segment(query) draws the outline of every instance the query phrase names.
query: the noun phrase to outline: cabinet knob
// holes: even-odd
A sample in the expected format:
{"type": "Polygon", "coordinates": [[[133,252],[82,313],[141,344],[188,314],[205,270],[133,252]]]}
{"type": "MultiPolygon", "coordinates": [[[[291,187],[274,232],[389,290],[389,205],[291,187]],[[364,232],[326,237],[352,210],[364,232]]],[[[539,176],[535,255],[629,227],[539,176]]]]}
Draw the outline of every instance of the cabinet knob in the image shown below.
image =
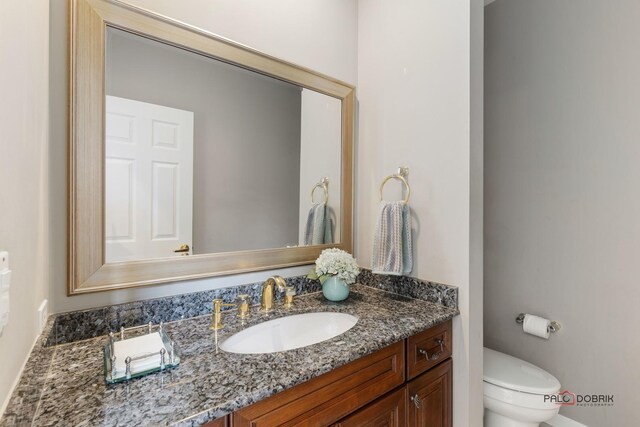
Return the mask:
{"type": "Polygon", "coordinates": [[[416,394],[412,396],[411,395],[410,399],[414,404],[417,409],[421,409],[422,407],[422,401],[419,396],[420,395],[416,394]]]}
{"type": "Polygon", "coordinates": [[[427,350],[420,348],[418,350],[419,354],[424,355],[426,359],[432,361],[436,360],[441,356],[444,351],[444,338],[441,337],[436,340],[436,345],[437,343],[440,347],[439,351],[433,353],[430,357],[427,350]]]}

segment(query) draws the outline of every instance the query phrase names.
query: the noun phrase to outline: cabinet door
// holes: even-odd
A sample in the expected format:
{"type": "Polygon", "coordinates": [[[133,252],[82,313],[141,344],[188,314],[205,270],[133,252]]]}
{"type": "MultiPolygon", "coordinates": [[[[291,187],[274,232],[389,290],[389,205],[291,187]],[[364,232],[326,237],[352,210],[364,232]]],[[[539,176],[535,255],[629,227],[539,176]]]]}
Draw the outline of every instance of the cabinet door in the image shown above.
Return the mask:
{"type": "Polygon", "coordinates": [[[448,427],[452,426],[452,361],[449,359],[427,372],[408,383],[407,387],[408,393],[407,406],[408,426],[433,427],[448,427]]]}
{"type": "Polygon", "coordinates": [[[404,383],[405,362],[405,342],[401,341],[304,383],[234,412],[233,419],[233,427],[316,426],[327,426],[333,424],[404,383]]]}
{"type": "Polygon", "coordinates": [[[360,410],[337,423],[333,427],[404,427],[406,424],[406,387],[403,387],[382,397],[360,410]]]}

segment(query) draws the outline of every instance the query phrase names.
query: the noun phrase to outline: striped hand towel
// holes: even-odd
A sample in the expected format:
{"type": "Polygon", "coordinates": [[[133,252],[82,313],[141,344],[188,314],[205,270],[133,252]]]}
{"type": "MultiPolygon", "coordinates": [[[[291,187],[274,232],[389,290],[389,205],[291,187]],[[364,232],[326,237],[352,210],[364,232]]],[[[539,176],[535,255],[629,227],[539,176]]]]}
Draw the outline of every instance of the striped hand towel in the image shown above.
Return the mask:
{"type": "Polygon", "coordinates": [[[401,275],[410,273],[412,269],[412,250],[411,227],[411,219],[410,208],[402,202],[383,202],[379,204],[378,217],[374,236],[372,260],[372,272],[379,274],[401,275]]]}

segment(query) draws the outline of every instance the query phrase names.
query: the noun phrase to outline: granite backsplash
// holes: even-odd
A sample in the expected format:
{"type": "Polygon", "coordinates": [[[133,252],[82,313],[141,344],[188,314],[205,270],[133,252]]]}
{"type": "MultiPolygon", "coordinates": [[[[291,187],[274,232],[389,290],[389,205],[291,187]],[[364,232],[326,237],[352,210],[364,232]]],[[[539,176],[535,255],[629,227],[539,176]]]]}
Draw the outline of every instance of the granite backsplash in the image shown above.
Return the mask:
{"type": "MultiPolygon", "coordinates": [[[[121,304],[64,313],[55,315],[52,328],[46,340],[46,346],[50,346],[98,337],[120,329],[150,323],[168,322],[210,314],[212,310],[212,299],[220,298],[227,302],[233,302],[239,295],[248,294],[252,305],[260,303],[262,288],[262,282],[243,285],[121,304]]],[[[457,308],[458,298],[458,288],[405,276],[398,276],[373,274],[369,269],[362,269],[358,279],[358,283],[385,291],[442,305],[451,308],[457,308]]],[[[307,294],[321,291],[321,284],[316,280],[311,280],[303,276],[286,278],[287,285],[295,288],[298,295],[307,294]]],[[[276,292],[276,302],[283,298],[282,293],[276,292]]]]}
{"type": "Polygon", "coordinates": [[[358,283],[389,292],[417,299],[424,300],[451,308],[458,308],[458,287],[427,281],[407,276],[388,275],[374,274],[370,269],[361,269],[361,273],[358,277],[358,283]]]}
{"type": "MultiPolygon", "coordinates": [[[[262,282],[230,287],[139,301],[64,313],[55,315],[53,326],[46,342],[46,346],[68,343],[96,337],[106,335],[111,331],[117,331],[122,327],[126,328],[151,323],[170,322],[210,314],[213,309],[212,299],[222,298],[225,302],[234,302],[239,295],[245,294],[249,295],[250,305],[258,304],[261,298],[262,282]]],[[[305,275],[285,278],[287,285],[294,287],[298,295],[317,292],[321,290],[319,281],[307,279],[305,275]]],[[[274,300],[279,301],[284,297],[281,292],[275,292],[274,300]]]]}

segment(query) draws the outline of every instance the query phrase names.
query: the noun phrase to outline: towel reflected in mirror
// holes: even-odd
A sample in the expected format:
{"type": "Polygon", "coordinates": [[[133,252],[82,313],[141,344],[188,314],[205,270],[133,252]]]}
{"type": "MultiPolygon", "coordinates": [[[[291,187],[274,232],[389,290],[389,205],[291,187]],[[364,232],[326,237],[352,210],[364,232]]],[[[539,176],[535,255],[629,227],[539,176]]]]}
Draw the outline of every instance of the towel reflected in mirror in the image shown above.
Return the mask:
{"type": "Polygon", "coordinates": [[[307,218],[304,239],[304,245],[312,245],[331,244],[335,241],[333,239],[335,215],[331,207],[324,203],[314,203],[310,209],[307,218]]]}

